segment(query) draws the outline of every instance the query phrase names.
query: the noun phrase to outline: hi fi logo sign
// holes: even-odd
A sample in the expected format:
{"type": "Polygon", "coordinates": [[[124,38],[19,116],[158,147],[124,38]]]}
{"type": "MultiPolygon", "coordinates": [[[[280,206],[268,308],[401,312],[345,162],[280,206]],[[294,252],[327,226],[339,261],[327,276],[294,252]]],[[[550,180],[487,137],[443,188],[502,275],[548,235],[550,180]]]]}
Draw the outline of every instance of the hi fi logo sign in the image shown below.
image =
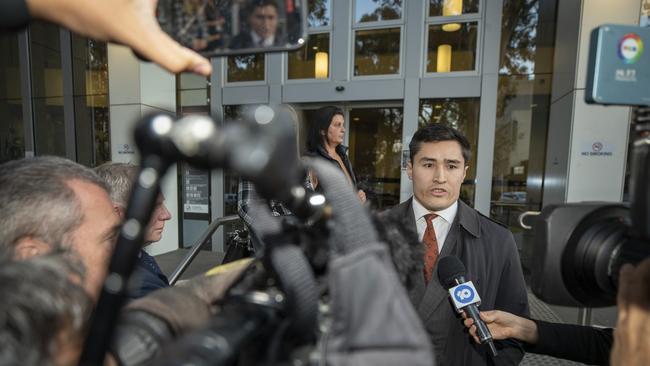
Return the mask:
{"type": "Polygon", "coordinates": [[[624,36],[619,40],[618,45],[618,54],[625,64],[633,64],[637,62],[640,58],[643,52],[643,43],[641,39],[638,35],[633,33],[629,33],[624,36]]]}
{"type": "Polygon", "coordinates": [[[449,292],[456,308],[459,312],[463,308],[470,304],[480,304],[481,300],[472,282],[468,280],[468,282],[458,285],[449,289],[449,292]]]}

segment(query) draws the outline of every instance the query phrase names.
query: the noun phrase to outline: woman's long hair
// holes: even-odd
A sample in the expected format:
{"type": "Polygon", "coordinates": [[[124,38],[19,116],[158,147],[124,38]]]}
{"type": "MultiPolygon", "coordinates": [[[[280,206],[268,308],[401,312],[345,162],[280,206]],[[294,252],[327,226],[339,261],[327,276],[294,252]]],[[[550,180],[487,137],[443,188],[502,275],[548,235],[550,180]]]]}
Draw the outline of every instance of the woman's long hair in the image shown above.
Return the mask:
{"type": "Polygon", "coordinates": [[[344,116],[343,110],[335,106],[326,106],[317,110],[314,115],[314,119],[311,125],[307,138],[307,151],[312,153],[317,151],[319,146],[324,148],[324,139],[326,138],[328,129],[334,116],[339,115],[344,116]]]}

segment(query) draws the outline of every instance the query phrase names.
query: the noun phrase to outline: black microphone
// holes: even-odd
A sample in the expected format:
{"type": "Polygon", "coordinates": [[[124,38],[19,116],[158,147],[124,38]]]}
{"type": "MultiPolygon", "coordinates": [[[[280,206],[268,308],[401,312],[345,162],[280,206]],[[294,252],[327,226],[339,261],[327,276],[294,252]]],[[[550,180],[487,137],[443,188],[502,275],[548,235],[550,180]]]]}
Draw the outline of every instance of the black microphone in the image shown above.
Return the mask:
{"type": "Polygon", "coordinates": [[[440,259],[438,263],[438,275],[441,285],[450,292],[450,296],[457,311],[464,311],[466,315],[472,318],[476,327],[479,340],[481,344],[486,344],[490,347],[491,354],[495,357],[499,355],[495,347],[492,336],[487,326],[481,318],[478,308],[480,304],[480,298],[472,282],[466,279],[466,270],[464,265],[456,256],[445,256],[440,259]]]}

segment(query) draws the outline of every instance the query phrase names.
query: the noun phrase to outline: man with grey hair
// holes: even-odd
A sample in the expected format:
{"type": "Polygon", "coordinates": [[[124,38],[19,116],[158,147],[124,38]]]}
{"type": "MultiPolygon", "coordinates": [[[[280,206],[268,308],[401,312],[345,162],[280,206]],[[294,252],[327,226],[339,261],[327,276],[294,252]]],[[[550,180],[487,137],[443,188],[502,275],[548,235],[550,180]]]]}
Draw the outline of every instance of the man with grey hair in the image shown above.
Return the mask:
{"type": "Polygon", "coordinates": [[[70,365],[75,364],[83,342],[83,336],[87,318],[91,309],[91,302],[84,290],[76,281],[70,281],[71,278],[83,279],[83,270],[67,259],[62,251],[42,256],[33,257],[23,261],[13,261],[9,258],[0,258],[0,293],[2,297],[0,304],[0,337],[2,344],[0,351],[0,365],[70,365]]]}
{"type": "Polygon", "coordinates": [[[59,157],[45,156],[11,161],[0,165],[0,217],[0,246],[9,250],[13,258],[24,259],[47,253],[55,249],[62,248],[78,256],[87,271],[83,285],[93,299],[98,297],[119,228],[119,217],[114,214],[106,185],[92,170],[69,160],[59,157]]]}
{"type": "MultiPolygon", "coordinates": [[[[125,217],[129,196],[138,173],[138,167],[132,164],[113,162],[109,162],[96,167],[95,172],[108,184],[110,191],[110,197],[113,203],[113,208],[122,221],[125,217]]],[[[155,290],[169,286],[168,280],[153,257],[141,248],[133,277],[133,285],[128,292],[129,298],[134,299],[142,297],[155,290]]],[[[145,233],[143,247],[160,240],[164,229],[165,221],[171,219],[171,215],[164,203],[164,196],[159,194],[152,216],[145,233]]]]}

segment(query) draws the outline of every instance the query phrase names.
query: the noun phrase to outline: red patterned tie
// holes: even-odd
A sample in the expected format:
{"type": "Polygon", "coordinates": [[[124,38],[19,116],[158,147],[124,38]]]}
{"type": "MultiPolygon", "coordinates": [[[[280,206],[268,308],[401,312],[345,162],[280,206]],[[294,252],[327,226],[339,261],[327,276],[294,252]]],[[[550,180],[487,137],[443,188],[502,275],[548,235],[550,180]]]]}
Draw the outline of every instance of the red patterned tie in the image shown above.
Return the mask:
{"type": "Polygon", "coordinates": [[[424,275],[425,283],[428,284],[432,277],[433,269],[438,257],[438,245],[434,228],[432,223],[433,219],[438,215],[431,213],[426,215],[425,214],[425,218],[427,225],[423,238],[423,243],[425,247],[424,260],[424,275]]]}

